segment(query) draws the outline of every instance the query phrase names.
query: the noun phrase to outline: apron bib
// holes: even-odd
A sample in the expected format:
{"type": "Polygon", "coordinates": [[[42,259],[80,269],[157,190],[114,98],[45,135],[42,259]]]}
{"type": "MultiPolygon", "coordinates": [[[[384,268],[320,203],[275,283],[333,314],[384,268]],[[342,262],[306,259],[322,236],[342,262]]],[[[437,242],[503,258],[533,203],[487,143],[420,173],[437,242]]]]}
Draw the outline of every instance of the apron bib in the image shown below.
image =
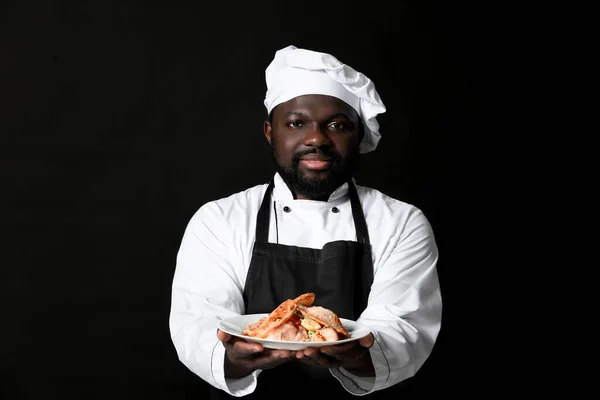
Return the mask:
{"type": "MultiPolygon", "coordinates": [[[[316,297],[315,304],[332,310],[341,318],[356,320],[367,306],[367,301],[373,279],[373,266],[368,232],[363,212],[354,184],[349,181],[349,191],[357,241],[335,241],[327,243],[320,249],[284,245],[268,242],[271,202],[271,195],[274,185],[272,180],[265,194],[257,216],[256,237],[244,291],[246,314],[269,313],[285,300],[294,298],[306,292],[314,292],[316,297]]],[[[345,398],[353,398],[331,374],[328,369],[311,367],[304,364],[299,360],[293,360],[285,364],[261,372],[255,392],[242,398],[246,400],[255,399],[284,398],[296,391],[302,397],[323,398],[334,396],[345,398]]],[[[235,397],[212,387],[211,399],[231,399],[235,397]]]]}

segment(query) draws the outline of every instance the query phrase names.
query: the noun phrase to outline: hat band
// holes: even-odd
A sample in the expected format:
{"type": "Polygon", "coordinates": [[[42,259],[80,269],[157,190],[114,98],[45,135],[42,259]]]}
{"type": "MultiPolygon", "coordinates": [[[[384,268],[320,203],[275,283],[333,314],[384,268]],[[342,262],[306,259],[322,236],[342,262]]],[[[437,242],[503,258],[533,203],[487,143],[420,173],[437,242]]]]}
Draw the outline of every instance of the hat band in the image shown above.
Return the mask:
{"type": "Polygon", "coordinates": [[[360,116],[360,98],[350,92],[341,84],[331,78],[326,72],[322,71],[308,70],[290,67],[280,71],[275,78],[272,86],[269,90],[265,99],[265,106],[269,113],[278,105],[299,96],[312,94],[333,96],[343,101],[352,107],[360,116]]]}

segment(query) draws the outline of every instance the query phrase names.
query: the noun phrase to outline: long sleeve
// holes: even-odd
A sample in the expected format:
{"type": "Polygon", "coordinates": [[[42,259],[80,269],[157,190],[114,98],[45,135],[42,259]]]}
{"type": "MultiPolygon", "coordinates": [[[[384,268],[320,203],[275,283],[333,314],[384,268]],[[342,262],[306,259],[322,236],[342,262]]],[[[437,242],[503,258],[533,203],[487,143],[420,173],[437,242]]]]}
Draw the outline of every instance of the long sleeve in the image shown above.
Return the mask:
{"type": "Polygon", "coordinates": [[[344,369],[331,369],[332,373],[350,393],[363,395],[389,387],[415,375],[431,353],[441,326],[442,302],[436,266],[438,258],[438,252],[431,226],[422,212],[414,208],[407,219],[405,226],[397,226],[398,235],[392,241],[392,245],[385,258],[382,258],[375,269],[374,280],[367,307],[357,321],[372,329],[376,341],[369,351],[377,374],[375,379],[363,378],[354,376],[344,369]]]}
{"type": "MultiPolygon", "coordinates": [[[[372,245],[374,278],[366,309],[357,320],[373,331],[375,342],[370,351],[376,374],[375,379],[354,376],[342,368],[330,371],[351,394],[363,395],[386,388],[413,376],[429,356],[440,329],[442,304],[436,268],[438,253],[432,229],[424,215],[419,209],[386,196],[375,190],[358,187],[372,245]]],[[[239,380],[224,379],[225,348],[216,336],[218,321],[245,313],[243,291],[252,256],[256,219],[267,185],[261,185],[217,201],[206,204],[193,216],[184,233],[178,254],[172,288],[170,323],[171,337],[180,360],[188,369],[213,386],[237,397],[246,396],[256,389],[260,370],[239,380]]],[[[355,230],[349,199],[341,192],[328,202],[294,200],[282,184],[275,187],[274,196],[277,201],[277,214],[271,218],[270,241],[286,245],[321,249],[326,243],[336,240],[355,240],[355,230]],[[281,209],[288,204],[293,212],[286,213],[281,209]],[[339,209],[337,213],[330,212],[333,205],[339,209]]]]}
{"type": "Polygon", "coordinates": [[[210,384],[234,396],[242,396],[253,391],[256,387],[258,371],[245,378],[225,381],[223,369],[225,352],[224,347],[217,337],[217,324],[221,320],[244,313],[243,290],[244,268],[240,267],[241,261],[236,259],[236,252],[232,251],[233,243],[229,238],[227,222],[219,218],[218,207],[213,204],[209,204],[198,211],[186,228],[177,257],[176,269],[172,286],[172,299],[170,319],[170,334],[180,361],[196,374],[210,384]]]}

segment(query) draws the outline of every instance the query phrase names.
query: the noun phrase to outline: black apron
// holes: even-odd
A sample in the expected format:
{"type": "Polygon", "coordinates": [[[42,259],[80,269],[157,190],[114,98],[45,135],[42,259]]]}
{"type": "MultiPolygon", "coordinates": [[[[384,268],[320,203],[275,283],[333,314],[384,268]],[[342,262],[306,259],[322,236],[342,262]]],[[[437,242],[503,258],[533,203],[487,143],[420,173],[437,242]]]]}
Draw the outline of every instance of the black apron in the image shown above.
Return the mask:
{"type": "MultiPolygon", "coordinates": [[[[316,296],[315,304],[332,310],[341,318],[356,320],[367,306],[367,301],[373,279],[373,266],[367,226],[355,186],[349,181],[349,191],[357,241],[348,241],[340,240],[327,243],[320,249],[284,245],[268,242],[272,190],[275,184],[271,181],[264,196],[257,218],[256,237],[244,291],[246,314],[269,313],[285,300],[294,298],[306,292],[314,292],[316,296]]],[[[286,398],[297,393],[302,397],[325,398],[332,396],[339,398],[357,398],[345,390],[326,368],[309,367],[298,360],[293,360],[285,364],[261,372],[255,392],[243,397],[244,400],[278,398],[286,398]]],[[[235,397],[212,387],[211,399],[231,399],[235,397]]]]}

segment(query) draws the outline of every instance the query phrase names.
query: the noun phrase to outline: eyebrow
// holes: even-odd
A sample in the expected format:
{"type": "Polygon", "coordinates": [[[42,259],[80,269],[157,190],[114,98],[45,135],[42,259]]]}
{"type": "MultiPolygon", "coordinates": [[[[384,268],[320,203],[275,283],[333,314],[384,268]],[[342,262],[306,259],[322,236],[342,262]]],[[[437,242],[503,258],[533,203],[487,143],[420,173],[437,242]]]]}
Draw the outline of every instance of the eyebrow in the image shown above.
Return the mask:
{"type": "MultiPolygon", "coordinates": [[[[287,118],[293,116],[306,119],[310,119],[308,115],[306,113],[295,111],[290,111],[285,114],[283,118],[287,118]]],[[[342,117],[348,120],[348,121],[352,121],[352,120],[348,115],[344,113],[339,112],[331,115],[324,119],[329,120],[340,117],[342,117]]]]}
{"type": "Polygon", "coordinates": [[[300,112],[293,111],[289,111],[282,117],[285,118],[293,116],[303,118],[308,118],[308,115],[304,113],[300,112]]]}

